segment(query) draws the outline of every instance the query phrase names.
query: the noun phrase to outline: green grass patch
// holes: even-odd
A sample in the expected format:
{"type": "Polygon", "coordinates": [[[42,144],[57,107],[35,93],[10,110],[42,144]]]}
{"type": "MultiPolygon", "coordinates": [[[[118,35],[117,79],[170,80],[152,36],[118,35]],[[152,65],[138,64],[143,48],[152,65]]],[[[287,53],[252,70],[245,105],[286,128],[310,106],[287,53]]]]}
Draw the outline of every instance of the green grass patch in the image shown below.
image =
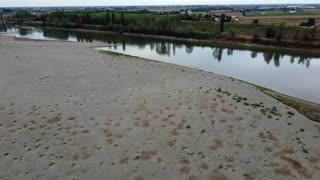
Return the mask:
{"type": "Polygon", "coordinates": [[[105,54],[113,56],[122,57],[120,56],[125,57],[134,57],[136,56],[132,56],[125,54],[116,52],[103,50],[101,50],[98,52],[105,54]]]}
{"type": "MultiPolygon", "coordinates": [[[[255,85],[257,89],[266,94],[281,102],[286,105],[295,109],[300,113],[309,119],[316,122],[320,122],[320,114],[319,105],[312,103],[307,102],[302,100],[296,99],[292,97],[284,95],[278,93],[263,87],[255,85]]],[[[289,110],[288,115],[292,116],[295,114],[289,110]]]]}

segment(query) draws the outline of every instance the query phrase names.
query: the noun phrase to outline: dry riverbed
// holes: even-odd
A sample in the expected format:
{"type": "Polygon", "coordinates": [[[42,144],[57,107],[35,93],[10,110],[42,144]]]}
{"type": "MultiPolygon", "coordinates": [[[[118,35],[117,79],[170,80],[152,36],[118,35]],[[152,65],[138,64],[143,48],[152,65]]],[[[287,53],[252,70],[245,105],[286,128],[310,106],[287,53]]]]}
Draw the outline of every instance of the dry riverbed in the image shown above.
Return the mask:
{"type": "Polygon", "coordinates": [[[26,180],[31,179],[123,179],[144,180],[155,179],[187,179],[191,180],[202,179],[222,180],[227,179],[320,179],[320,124],[309,120],[296,111],[259,91],[252,85],[223,76],[185,67],[136,58],[103,54],[92,48],[103,44],[95,44],[47,41],[22,41],[0,36],[0,179],[17,179],[26,180]]]}

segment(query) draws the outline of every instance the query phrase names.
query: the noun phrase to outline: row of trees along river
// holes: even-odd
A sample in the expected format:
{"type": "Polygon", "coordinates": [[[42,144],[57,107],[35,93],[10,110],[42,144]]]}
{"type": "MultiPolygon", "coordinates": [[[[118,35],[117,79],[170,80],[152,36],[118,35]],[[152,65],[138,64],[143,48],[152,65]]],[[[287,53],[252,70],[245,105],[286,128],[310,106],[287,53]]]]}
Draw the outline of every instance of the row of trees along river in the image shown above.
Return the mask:
{"type": "MultiPolygon", "coordinates": [[[[251,34],[251,39],[255,42],[260,42],[267,43],[270,41],[263,41],[264,39],[271,40],[275,40],[278,42],[289,40],[302,41],[316,41],[319,34],[315,28],[305,28],[297,26],[287,26],[283,23],[278,25],[273,25],[259,24],[256,20],[251,24],[230,23],[231,17],[224,14],[221,15],[219,22],[201,21],[186,21],[188,15],[179,15],[175,14],[171,15],[157,15],[142,13],[118,12],[89,12],[87,11],[71,12],[56,11],[58,12],[53,12],[46,16],[42,16],[41,19],[44,25],[50,25],[68,28],[82,28],[99,30],[121,32],[141,33],[146,34],[167,35],[179,37],[187,37],[205,39],[212,37],[227,37],[231,40],[244,41],[246,39],[238,35],[245,33],[251,34]]],[[[313,18],[309,18],[308,22],[306,17],[306,24],[313,18]]]]}

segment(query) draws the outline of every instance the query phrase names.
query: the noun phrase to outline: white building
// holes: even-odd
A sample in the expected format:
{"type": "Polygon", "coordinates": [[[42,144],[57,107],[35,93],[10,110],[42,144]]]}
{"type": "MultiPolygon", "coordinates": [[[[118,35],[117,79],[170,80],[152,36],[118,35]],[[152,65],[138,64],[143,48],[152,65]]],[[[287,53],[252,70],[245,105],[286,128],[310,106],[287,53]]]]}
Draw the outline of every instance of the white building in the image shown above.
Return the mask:
{"type": "Polygon", "coordinates": [[[183,15],[191,15],[192,14],[192,10],[190,9],[186,9],[184,10],[180,10],[180,14],[183,15]]]}

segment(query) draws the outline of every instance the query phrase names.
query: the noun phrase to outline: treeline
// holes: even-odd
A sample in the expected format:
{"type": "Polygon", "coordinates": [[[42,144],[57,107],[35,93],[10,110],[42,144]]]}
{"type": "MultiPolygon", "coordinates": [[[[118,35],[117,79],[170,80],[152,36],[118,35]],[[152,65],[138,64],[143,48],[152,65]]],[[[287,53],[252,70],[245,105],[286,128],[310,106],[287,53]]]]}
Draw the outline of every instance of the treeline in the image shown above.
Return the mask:
{"type": "Polygon", "coordinates": [[[49,14],[45,19],[43,23],[46,25],[50,25],[66,27],[78,27],[80,28],[86,25],[95,25],[102,30],[122,32],[146,33],[151,34],[174,34],[176,25],[180,20],[177,16],[163,15],[165,16],[153,15],[147,15],[131,13],[113,12],[92,13],[90,12],[67,12],[57,11],[49,14]]]}
{"type": "MultiPolygon", "coordinates": [[[[55,26],[69,28],[78,28],[107,31],[112,31],[122,33],[126,32],[143,34],[160,35],[165,35],[186,38],[205,39],[209,39],[213,38],[221,40],[229,40],[243,42],[250,40],[260,44],[280,46],[285,46],[307,48],[319,48],[320,44],[315,42],[320,38],[316,28],[306,28],[287,26],[283,24],[271,26],[272,25],[263,25],[258,22],[251,24],[227,23],[225,22],[230,22],[230,18],[224,14],[217,18],[220,22],[204,22],[200,21],[184,20],[181,15],[159,15],[139,13],[108,11],[110,12],[90,12],[86,11],[70,12],[57,11],[41,17],[44,26],[55,26]],[[253,37],[246,38],[248,34],[253,37]]],[[[310,19],[307,24],[311,24],[314,22],[310,19]]],[[[201,18],[210,18],[204,16],[201,18]]],[[[192,17],[196,19],[200,17],[192,17]]]]}
{"type": "MultiPolygon", "coordinates": [[[[302,41],[311,41],[316,40],[317,34],[317,29],[315,26],[311,29],[296,29],[294,32],[286,30],[289,27],[286,27],[285,23],[281,23],[278,27],[274,26],[266,28],[264,35],[265,38],[268,39],[274,39],[278,41],[279,42],[281,42],[285,40],[302,41]]],[[[261,40],[260,36],[258,33],[254,33],[252,36],[253,41],[258,42],[261,40]]]]}
{"type": "Polygon", "coordinates": [[[26,18],[33,17],[33,16],[30,12],[24,11],[18,11],[15,16],[17,17],[15,18],[26,18]]]}

